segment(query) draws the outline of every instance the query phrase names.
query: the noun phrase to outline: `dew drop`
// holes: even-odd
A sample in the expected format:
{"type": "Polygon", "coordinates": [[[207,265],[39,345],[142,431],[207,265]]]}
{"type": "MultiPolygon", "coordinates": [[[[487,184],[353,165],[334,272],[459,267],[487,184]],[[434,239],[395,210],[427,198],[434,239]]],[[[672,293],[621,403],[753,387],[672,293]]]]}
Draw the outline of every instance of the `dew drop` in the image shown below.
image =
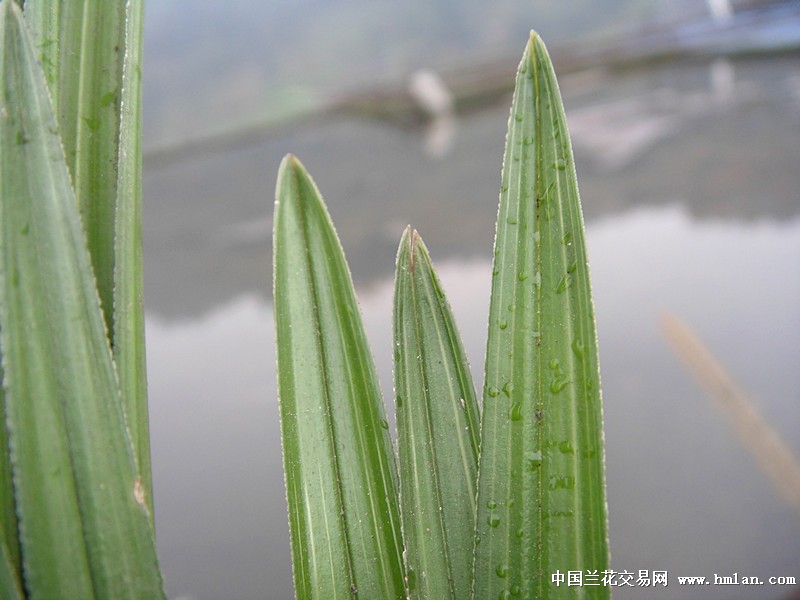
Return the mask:
{"type": "Polygon", "coordinates": [[[566,440],[559,443],[558,447],[561,453],[566,454],[574,454],[574,449],[572,445],[569,441],[566,440]]]}
{"type": "Polygon", "coordinates": [[[498,598],[498,600],[510,600],[511,596],[511,593],[507,590],[503,590],[499,593],[498,598]]]}
{"type": "Polygon", "coordinates": [[[510,588],[510,592],[513,596],[517,596],[521,593],[521,589],[520,586],[515,584],[510,588]]]}
{"type": "Polygon", "coordinates": [[[488,395],[493,398],[498,396],[499,394],[499,390],[495,387],[489,387],[487,391],[488,395]]]}
{"type": "Polygon", "coordinates": [[[578,358],[582,358],[584,354],[585,348],[583,341],[577,338],[572,342],[572,347],[573,351],[578,358]]]}
{"type": "Polygon", "coordinates": [[[514,312],[516,307],[515,308],[515,304],[511,303],[513,304],[509,304],[508,308],[509,312],[514,312]]]}
{"type": "Polygon", "coordinates": [[[518,280],[520,281],[524,281],[528,278],[528,274],[523,271],[518,274],[518,280]]]}
{"type": "Polygon", "coordinates": [[[517,401],[513,403],[513,404],[510,410],[509,416],[512,421],[520,421],[522,418],[522,407],[521,402],[517,401]]]}
{"type": "Polygon", "coordinates": [[[513,383],[509,382],[507,382],[504,386],[502,390],[506,396],[510,398],[511,394],[513,391],[514,387],[513,383]]]}
{"type": "Polygon", "coordinates": [[[562,293],[569,287],[569,283],[570,279],[568,274],[564,274],[560,280],[557,286],[556,291],[558,294],[562,293]]]}
{"type": "Polygon", "coordinates": [[[501,563],[496,566],[496,571],[497,576],[504,579],[508,577],[509,568],[506,563],[501,563]]]}
{"type": "Polygon", "coordinates": [[[526,452],[524,456],[525,456],[525,470],[528,472],[533,472],[541,465],[542,459],[542,454],[540,450],[536,452],[526,452]]]}
{"type": "Polygon", "coordinates": [[[576,271],[577,267],[577,261],[573,261],[568,267],[567,269],[567,273],[573,273],[576,271]]]}
{"type": "Polygon", "coordinates": [[[551,382],[550,389],[552,393],[557,394],[565,389],[569,383],[569,381],[564,379],[556,379],[551,382]]]}
{"type": "Polygon", "coordinates": [[[519,528],[515,531],[515,535],[516,537],[521,539],[523,537],[524,533],[523,528],[519,528]]]}
{"type": "Polygon", "coordinates": [[[558,358],[552,358],[549,363],[549,366],[551,370],[559,369],[560,367],[560,362],[558,358]]]}
{"type": "Polygon", "coordinates": [[[515,116],[516,121],[520,122],[523,120],[523,116],[521,113],[517,113],[515,116]]]}
{"type": "Polygon", "coordinates": [[[501,187],[501,192],[505,192],[507,191],[509,186],[507,184],[503,184],[501,187]]]}
{"type": "Polygon", "coordinates": [[[491,510],[496,508],[497,506],[497,502],[492,500],[488,500],[486,505],[488,509],[490,509],[491,510]]]}
{"type": "Polygon", "coordinates": [[[387,430],[389,429],[389,425],[387,421],[383,419],[382,418],[379,422],[381,428],[385,430],[387,430]]]}
{"type": "Polygon", "coordinates": [[[565,163],[564,159],[559,158],[554,164],[555,168],[559,170],[565,170],[566,166],[566,161],[565,163]]]}
{"type": "Polygon", "coordinates": [[[508,326],[508,324],[507,320],[500,320],[499,323],[499,327],[501,330],[505,330],[508,326]]]}
{"type": "Polygon", "coordinates": [[[568,231],[564,234],[562,238],[562,242],[564,245],[568,245],[571,241],[572,237],[572,233],[568,231]]]}
{"type": "Polygon", "coordinates": [[[538,271],[534,274],[533,283],[536,287],[541,285],[541,272],[538,271]]]}
{"type": "Polygon", "coordinates": [[[500,523],[500,519],[499,516],[495,515],[489,515],[487,519],[487,523],[490,527],[494,528],[498,527],[500,523]]]}
{"type": "Polygon", "coordinates": [[[574,489],[575,485],[575,478],[572,476],[558,476],[554,475],[550,477],[549,486],[548,486],[550,490],[563,489],[574,489]]]}

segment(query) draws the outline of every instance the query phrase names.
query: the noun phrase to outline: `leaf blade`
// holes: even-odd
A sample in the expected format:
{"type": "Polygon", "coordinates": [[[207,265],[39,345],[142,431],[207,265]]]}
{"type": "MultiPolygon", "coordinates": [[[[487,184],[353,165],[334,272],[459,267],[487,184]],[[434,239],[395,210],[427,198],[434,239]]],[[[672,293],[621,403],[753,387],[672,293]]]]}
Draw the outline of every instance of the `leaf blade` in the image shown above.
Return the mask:
{"type": "Polygon", "coordinates": [[[408,580],[417,584],[410,591],[420,599],[468,598],[471,587],[472,549],[475,522],[464,515],[475,515],[479,414],[476,396],[464,350],[451,311],[424,245],[417,232],[405,231],[398,251],[394,306],[395,355],[394,359],[400,480],[401,515],[407,554],[408,580]]]}
{"type": "Polygon", "coordinates": [[[119,146],[114,233],[113,346],[115,360],[125,412],[148,506],[152,517],[152,479],[146,373],[142,239],[142,92],[141,77],[144,4],[142,0],[128,0],[126,4],[125,47],[121,88],[119,146]]]}
{"type": "Polygon", "coordinates": [[[274,289],[280,413],[296,594],[298,598],[348,598],[356,592],[364,597],[404,598],[402,549],[396,491],[396,469],[375,372],[362,326],[344,254],[316,186],[297,159],[288,155],[281,164],[277,185],[274,242],[274,289]]]}
{"type": "Polygon", "coordinates": [[[53,99],[65,154],[82,219],[109,336],[113,337],[114,330],[113,303],[115,251],[115,223],[120,126],[120,109],[125,51],[127,1],[105,2],[101,0],[30,0],[26,5],[36,46],[43,64],[53,99]]]}
{"type": "MultiPolygon", "coordinates": [[[[608,557],[601,407],[595,326],[584,240],[584,231],[571,148],[555,76],[542,40],[533,32],[518,72],[506,146],[498,221],[485,380],[477,528],[483,543],[476,546],[474,598],[493,597],[518,591],[541,599],[569,597],[575,589],[551,585],[549,576],[557,570],[607,570],[608,557]]],[[[594,597],[608,597],[608,587],[589,588],[594,597]]]]}
{"type": "Polygon", "coordinates": [[[30,0],[25,7],[25,17],[30,26],[56,111],[83,220],[123,396],[124,405],[147,499],[152,514],[152,483],[146,385],[141,235],[141,79],[143,0],[129,0],[122,2],[99,2],[95,0],[30,0]]]}

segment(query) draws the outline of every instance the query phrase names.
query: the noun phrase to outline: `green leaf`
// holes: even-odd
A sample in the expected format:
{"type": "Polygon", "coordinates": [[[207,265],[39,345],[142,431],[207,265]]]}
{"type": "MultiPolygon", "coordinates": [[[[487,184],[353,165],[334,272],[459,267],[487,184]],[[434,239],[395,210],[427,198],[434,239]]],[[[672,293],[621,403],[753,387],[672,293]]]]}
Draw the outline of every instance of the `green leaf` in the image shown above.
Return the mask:
{"type": "Polygon", "coordinates": [[[316,186],[295,156],[285,157],[278,174],[274,240],[274,292],[281,422],[296,596],[301,599],[316,598],[327,600],[353,597],[390,599],[405,598],[402,547],[396,487],[396,466],[375,371],[363,329],[350,276],[340,244],[316,186]]]}
{"type": "Polygon", "coordinates": [[[574,588],[550,583],[555,570],[595,570],[599,573],[608,568],[607,526],[601,406],[596,338],[582,218],[572,152],[557,84],[549,57],[540,38],[533,32],[518,71],[505,152],[498,219],[487,350],[479,477],[474,598],[528,597],[540,599],[584,597],[608,598],[608,586],[574,588]]]}
{"type": "Polygon", "coordinates": [[[416,598],[437,600],[469,598],[471,586],[476,488],[479,415],[476,396],[465,354],[452,314],[425,247],[418,235],[407,230],[402,238],[398,254],[394,306],[395,353],[394,357],[402,521],[406,546],[409,587],[416,598]]]}
{"type": "Polygon", "coordinates": [[[94,598],[163,598],[154,541],[122,409],[116,377],[85,240],[45,80],[18,6],[6,0],[0,8],[0,122],[0,304],[6,412],[26,588],[33,597],[94,598]]]}
{"type": "Polygon", "coordinates": [[[146,390],[141,234],[141,106],[142,0],[103,2],[96,0],[29,0],[25,7],[26,21],[30,24],[57,114],[71,173],[74,181],[119,377],[125,409],[148,503],[152,509],[149,429],[146,390]]]}
{"type": "Polygon", "coordinates": [[[65,154],[81,215],[109,335],[114,335],[113,314],[115,213],[120,127],[120,106],[126,34],[125,20],[127,2],[119,0],[27,0],[26,12],[53,99],[65,154]]]}
{"type": "Polygon", "coordinates": [[[125,53],[121,92],[118,173],[115,230],[113,349],[126,415],[147,501],[152,516],[152,484],[144,334],[144,302],[142,260],[142,134],[141,112],[142,98],[141,76],[143,0],[128,0],[126,12],[125,53]]]}

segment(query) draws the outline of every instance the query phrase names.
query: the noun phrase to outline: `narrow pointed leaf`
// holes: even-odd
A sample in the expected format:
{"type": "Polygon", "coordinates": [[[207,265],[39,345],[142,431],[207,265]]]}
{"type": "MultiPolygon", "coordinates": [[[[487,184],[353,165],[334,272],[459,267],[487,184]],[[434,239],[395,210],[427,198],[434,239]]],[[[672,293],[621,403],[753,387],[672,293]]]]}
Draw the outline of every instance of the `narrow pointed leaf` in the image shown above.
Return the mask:
{"type": "Polygon", "coordinates": [[[542,41],[533,32],[517,74],[506,145],[498,219],[487,350],[479,477],[474,599],[524,597],[541,599],[586,597],[607,599],[609,587],[557,587],[550,578],[557,570],[604,571],[608,564],[603,438],[596,339],[581,211],[572,153],[554,71],[542,41]]]}
{"type": "Polygon", "coordinates": [[[152,510],[150,451],[146,389],[141,244],[141,104],[142,0],[103,2],[96,0],[29,0],[25,7],[26,20],[30,25],[57,115],[86,231],[104,313],[119,376],[125,410],[148,504],[152,510]]]}
{"type": "Polygon", "coordinates": [[[471,586],[478,445],[479,414],[476,396],[465,354],[450,308],[421,239],[407,230],[403,236],[398,254],[394,306],[395,353],[394,358],[402,520],[407,552],[408,581],[414,598],[434,600],[469,598],[471,586]]]}
{"type": "Polygon", "coordinates": [[[379,388],[343,252],[316,186],[297,159],[288,155],[281,164],[278,176],[274,242],[274,288],[281,423],[296,594],[299,599],[314,598],[329,600],[357,597],[391,599],[404,597],[402,549],[396,487],[396,468],[379,388]]]}
{"type": "Polygon", "coordinates": [[[45,80],[19,9],[7,0],[0,9],[0,121],[0,305],[6,410],[26,590],[35,598],[163,598],[154,541],[126,426],[92,269],[45,80]]]}
{"type": "Polygon", "coordinates": [[[38,54],[44,66],[55,108],[63,145],[81,215],[109,335],[113,335],[113,313],[115,213],[120,123],[120,106],[124,55],[126,0],[27,0],[26,9],[38,54]]]}
{"type": "Polygon", "coordinates": [[[128,0],[126,11],[125,52],[121,92],[118,173],[115,227],[114,301],[113,322],[114,355],[126,415],[147,501],[152,515],[152,485],[144,333],[144,304],[142,258],[142,146],[141,111],[142,99],[141,74],[143,0],[128,0]]]}

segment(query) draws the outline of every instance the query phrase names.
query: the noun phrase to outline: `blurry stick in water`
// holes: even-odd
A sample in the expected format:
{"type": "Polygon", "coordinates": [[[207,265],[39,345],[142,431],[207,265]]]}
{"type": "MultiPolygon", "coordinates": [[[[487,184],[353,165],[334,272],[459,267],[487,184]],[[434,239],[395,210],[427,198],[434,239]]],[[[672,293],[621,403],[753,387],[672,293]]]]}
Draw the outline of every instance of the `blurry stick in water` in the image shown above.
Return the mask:
{"type": "Polygon", "coordinates": [[[756,458],[761,469],[770,479],[780,495],[800,512],[800,463],[777,433],[763,418],[752,400],[733,380],[726,370],[686,323],[673,315],[665,314],[662,318],[662,331],[673,349],[689,368],[697,379],[710,393],[717,406],[730,417],[741,440],[756,458]]]}

